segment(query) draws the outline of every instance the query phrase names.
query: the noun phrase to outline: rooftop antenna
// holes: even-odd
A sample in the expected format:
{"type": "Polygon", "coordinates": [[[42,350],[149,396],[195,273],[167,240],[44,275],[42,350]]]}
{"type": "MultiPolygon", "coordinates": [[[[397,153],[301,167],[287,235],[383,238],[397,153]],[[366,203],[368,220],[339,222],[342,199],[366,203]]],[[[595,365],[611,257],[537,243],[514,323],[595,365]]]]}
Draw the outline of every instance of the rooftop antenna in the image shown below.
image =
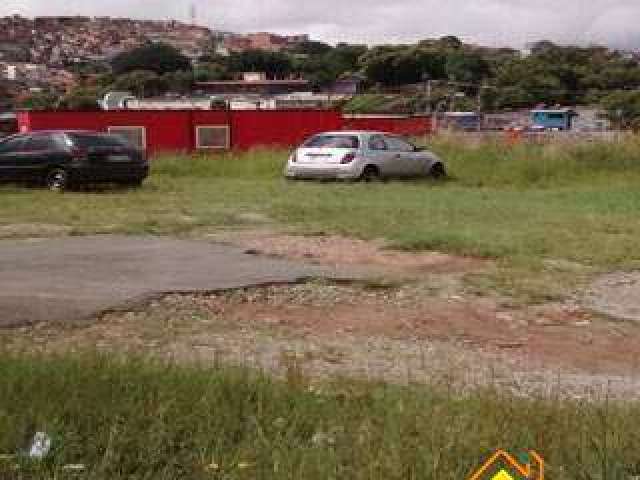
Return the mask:
{"type": "Polygon", "coordinates": [[[197,13],[196,4],[191,2],[189,11],[190,13],[190,17],[191,23],[192,25],[196,25],[197,21],[197,13]]]}

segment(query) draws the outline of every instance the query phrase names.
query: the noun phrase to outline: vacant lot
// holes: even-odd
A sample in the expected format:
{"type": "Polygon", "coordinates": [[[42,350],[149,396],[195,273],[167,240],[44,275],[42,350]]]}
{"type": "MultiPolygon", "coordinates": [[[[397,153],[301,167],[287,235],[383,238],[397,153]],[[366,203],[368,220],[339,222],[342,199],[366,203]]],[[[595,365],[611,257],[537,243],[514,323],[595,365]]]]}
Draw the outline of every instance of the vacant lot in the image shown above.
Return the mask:
{"type": "Polygon", "coordinates": [[[498,289],[531,300],[557,298],[594,271],[635,267],[639,262],[635,253],[640,226],[636,219],[640,204],[640,140],[633,139],[617,144],[584,144],[572,146],[510,146],[491,144],[464,147],[453,141],[438,141],[432,147],[447,160],[452,180],[442,184],[423,182],[392,182],[384,184],[290,183],[280,177],[286,151],[262,151],[192,159],[179,157],[157,159],[152,177],[142,190],[59,194],[39,191],[3,189],[0,210],[0,237],[115,232],[199,234],[225,227],[268,225],[305,234],[326,232],[367,239],[382,238],[400,249],[433,250],[477,257],[489,257],[499,259],[496,269],[473,279],[480,289],[498,289]]]}
{"type": "Polygon", "coordinates": [[[593,314],[578,303],[581,290],[600,274],[638,268],[640,141],[631,138],[623,143],[508,147],[500,144],[463,145],[453,140],[439,140],[432,147],[447,160],[452,179],[439,184],[426,181],[359,184],[288,182],[281,178],[285,151],[259,151],[219,157],[157,159],[151,180],[139,191],[80,192],[64,194],[4,188],[0,208],[1,238],[100,233],[143,233],[176,235],[236,243],[250,250],[354,269],[370,269],[372,279],[354,284],[311,283],[294,287],[275,286],[241,291],[160,297],[136,312],[113,312],[88,325],[64,328],[45,326],[0,332],[0,398],[0,476],[11,478],[363,478],[464,478],[493,449],[538,450],[548,460],[550,478],[629,479],[638,475],[637,404],[598,397],[597,384],[610,396],[636,397],[639,325],[593,314]],[[30,462],[15,454],[23,451],[35,430],[51,433],[55,448],[47,462],[30,462]],[[554,369],[573,374],[569,396],[554,369]],[[278,379],[249,370],[229,368],[238,363],[278,374],[278,379]],[[342,377],[365,377],[390,383],[366,383],[342,377]],[[63,469],[73,463],[85,464],[81,473],[63,469]],[[137,360],[137,355],[166,361],[169,365],[137,360]],[[627,383],[626,393],[612,381],[615,377],[627,383]],[[589,401],[565,399],[578,391],[589,401]],[[97,348],[109,356],[80,353],[97,348]]]}

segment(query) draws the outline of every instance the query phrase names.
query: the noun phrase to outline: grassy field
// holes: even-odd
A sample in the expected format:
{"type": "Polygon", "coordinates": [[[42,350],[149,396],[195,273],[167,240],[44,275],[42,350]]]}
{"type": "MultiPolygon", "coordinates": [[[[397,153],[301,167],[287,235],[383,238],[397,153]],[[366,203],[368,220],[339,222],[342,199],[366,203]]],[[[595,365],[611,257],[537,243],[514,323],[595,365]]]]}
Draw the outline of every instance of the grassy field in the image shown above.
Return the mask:
{"type": "MultiPolygon", "coordinates": [[[[628,479],[640,475],[640,437],[635,428],[640,412],[638,403],[589,402],[515,397],[492,388],[471,393],[450,392],[443,386],[402,387],[337,380],[317,392],[292,364],[286,382],[240,369],[167,366],[140,360],[87,355],[51,358],[0,354],[0,479],[80,478],[93,479],[282,479],[461,479],[498,447],[520,452],[533,448],[543,455],[549,464],[549,479],[628,479]],[[47,431],[53,439],[53,452],[44,462],[31,462],[22,455],[35,431],[47,431]],[[65,465],[80,463],[87,467],[80,473],[64,470],[65,465]]],[[[536,302],[557,298],[598,271],[638,267],[636,248],[640,227],[636,214],[640,209],[640,140],[629,139],[623,143],[508,147],[500,144],[465,145],[443,138],[431,146],[446,159],[452,179],[441,184],[426,181],[361,184],[286,182],[281,175],[285,151],[258,151],[218,157],[156,159],[152,177],[140,191],[113,190],[61,194],[8,187],[1,189],[0,237],[24,236],[39,232],[199,234],[225,227],[253,226],[261,222],[302,233],[332,232],[364,238],[384,238],[401,249],[432,249],[496,259],[496,268],[468,279],[481,290],[496,289],[536,302]]]]}
{"type": "Polygon", "coordinates": [[[447,390],[340,382],[324,386],[322,392],[312,388],[294,370],[285,383],[245,370],[180,368],[130,359],[125,361],[91,355],[69,359],[0,356],[0,479],[80,478],[113,480],[122,479],[371,479],[463,479],[498,447],[518,453],[534,447],[548,462],[548,479],[628,479],[640,474],[638,451],[640,440],[635,426],[640,417],[638,404],[591,403],[517,398],[492,390],[459,395],[447,390]],[[36,430],[49,433],[53,446],[51,455],[41,462],[28,460],[23,454],[36,430]],[[64,465],[82,464],[87,468],[82,474],[65,472],[64,465]]]}
{"type": "Polygon", "coordinates": [[[639,266],[635,253],[640,226],[636,219],[640,206],[640,140],[632,139],[616,144],[585,143],[578,145],[525,145],[511,148],[499,142],[465,146],[447,139],[435,141],[431,147],[446,159],[452,179],[439,185],[426,181],[367,184],[288,182],[280,175],[287,152],[269,150],[194,159],[179,157],[156,159],[153,174],[143,190],[56,194],[43,191],[5,188],[1,190],[3,201],[0,205],[0,236],[20,235],[23,226],[62,226],[73,234],[122,232],[131,233],[183,233],[251,224],[255,218],[271,219],[275,226],[286,226],[300,233],[329,232],[365,238],[385,238],[398,248],[441,251],[499,259],[497,269],[474,280],[481,289],[494,288],[535,300],[554,299],[566,288],[594,271],[639,266]]]}

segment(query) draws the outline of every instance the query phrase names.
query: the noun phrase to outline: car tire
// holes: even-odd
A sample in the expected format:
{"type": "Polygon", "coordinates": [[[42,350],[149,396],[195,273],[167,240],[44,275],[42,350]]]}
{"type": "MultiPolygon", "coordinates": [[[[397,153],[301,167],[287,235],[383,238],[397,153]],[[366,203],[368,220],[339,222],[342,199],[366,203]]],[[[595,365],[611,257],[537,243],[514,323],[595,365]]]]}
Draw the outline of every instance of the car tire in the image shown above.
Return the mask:
{"type": "Polygon", "coordinates": [[[130,188],[138,188],[142,187],[144,180],[145,179],[132,179],[134,180],[129,180],[123,183],[124,186],[130,188]]]}
{"type": "Polygon", "coordinates": [[[428,173],[429,178],[436,180],[442,180],[446,178],[447,176],[446,169],[443,163],[435,163],[430,169],[428,173]]]}
{"type": "Polygon", "coordinates": [[[70,188],[71,183],[70,176],[68,171],[62,168],[54,168],[47,172],[44,182],[45,186],[48,190],[58,192],[62,192],[70,188]]]}
{"type": "Polygon", "coordinates": [[[375,182],[380,180],[380,174],[379,170],[376,166],[372,165],[367,165],[364,169],[360,177],[360,180],[367,183],[375,182]]]}

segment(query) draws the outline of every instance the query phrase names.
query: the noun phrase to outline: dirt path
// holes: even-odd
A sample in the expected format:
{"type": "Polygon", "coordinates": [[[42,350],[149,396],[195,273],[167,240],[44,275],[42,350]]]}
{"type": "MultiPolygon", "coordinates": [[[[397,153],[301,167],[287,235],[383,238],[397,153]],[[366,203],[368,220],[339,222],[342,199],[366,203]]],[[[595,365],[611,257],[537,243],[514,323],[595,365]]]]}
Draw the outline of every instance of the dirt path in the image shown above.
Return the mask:
{"type": "Polygon", "coordinates": [[[12,350],[66,351],[95,346],[102,350],[154,355],[183,362],[226,362],[260,367],[279,374],[303,374],[319,378],[338,375],[362,377],[397,382],[436,382],[460,387],[493,384],[512,388],[520,392],[560,390],[565,394],[582,397],[604,392],[634,398],[640,391],[640,324],[603,317],[576,303],[519,306],[499,298],[479,296],[468,290],[463,278],[466,273],[480,271],[489,265],[486,261],[432,253],[417,254],[387,251],[381,242],[366,242],[336,237],[297,237],[269,232],[240,232],[212,238],[229,242],[253,254],[272,255],[323,266],[354,269],[389,281],[385,283],[370,281],[333,283],[316,281],[303,284],[242,289],[213,294],[169,295],[153,301],[137,312],[113,312],[90,324],[72,326],[41,325],[0,332],[0,344],[12,350]]]}
{"type": "Polygon", "coordinates": [[[363,286],[310,283],[305,285],[269,287],[208,295],[172,295],[153,302],[140,312],[111,313],[92,325],[60,328],[48,325],[0,334],[0,342],[15,350],[65,351],[96,346],[102,350],[148,354],[185,362],[225,362],[259,367],[281,374],[295,370],[314,377],[342,375],[379,379],[395,382],[436,382],[462,386],[494,384],[525,391],[558,388],[571,395],[582,396],[606,389],[626,397],[638,391],[635,377],[640,331],[635,326],[591,318],[580,312],[553,307],[508,312],[490,300],[465,298],[461,296],[424,296],[424,285],[418,284],[383,290],[363,286]]]}
{"type": "Polygon", "coordinates": [[[266,230],[239,230],[207,235],[210,240],[227,243],[245,248],[249,253],[271,255],[296,260],[301,260],[315,264],[343,268],[358,269],[366,273],[391,277],[418,277],[428,274],[462,274],[479,270],[487,266],[487,261],[469,257],[463,257],[435,252],[426,252],[422,253],[404,252],[388,249],[387,243],[382,240],[374,241],[366,241],[334,235],[294,235],[266,230]]]}

